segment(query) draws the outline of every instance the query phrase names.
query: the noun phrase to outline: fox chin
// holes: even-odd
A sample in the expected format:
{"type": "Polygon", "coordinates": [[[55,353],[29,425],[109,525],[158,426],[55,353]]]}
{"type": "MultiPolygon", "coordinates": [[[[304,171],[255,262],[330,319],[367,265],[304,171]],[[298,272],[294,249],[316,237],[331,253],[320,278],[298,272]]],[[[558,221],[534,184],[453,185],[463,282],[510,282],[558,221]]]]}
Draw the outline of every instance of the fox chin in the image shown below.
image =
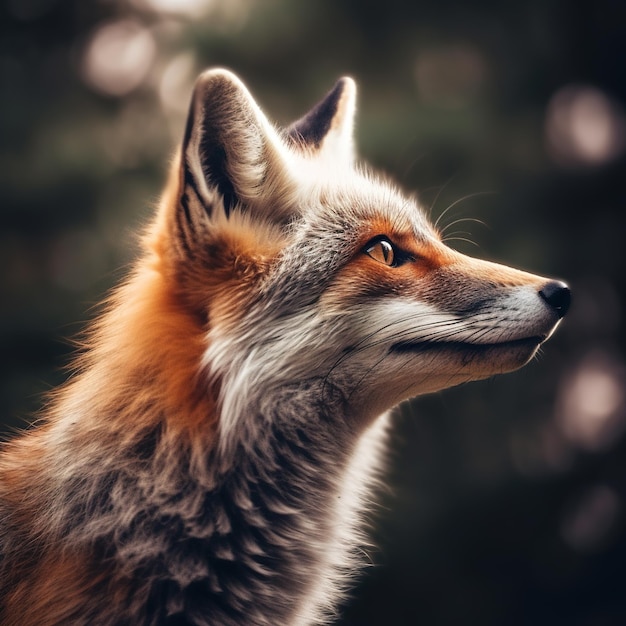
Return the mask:
{"type": "Polygon", "coordinates": [[[200,75],[194,88],[186,128],[154,219],[143,235],[140,258],[108,300],[75,363],[75,374],[55,393],[38,426],[4,444],[0,452],[0,622],[5,626],[115,625],[294,626],[328,623],[359,567],[364,536],[359,523],[383,468],[389,410],[407,398],[522,367],[552,334],[568,310],[571,292],[562,282],[464,255],[447,247],[416,201],[356,159],[353,141],[356,89],[353,79],[343,77],[311,111],[285,129],[271,124],[240,80],[226,69],[212,69],[200,75]]]}

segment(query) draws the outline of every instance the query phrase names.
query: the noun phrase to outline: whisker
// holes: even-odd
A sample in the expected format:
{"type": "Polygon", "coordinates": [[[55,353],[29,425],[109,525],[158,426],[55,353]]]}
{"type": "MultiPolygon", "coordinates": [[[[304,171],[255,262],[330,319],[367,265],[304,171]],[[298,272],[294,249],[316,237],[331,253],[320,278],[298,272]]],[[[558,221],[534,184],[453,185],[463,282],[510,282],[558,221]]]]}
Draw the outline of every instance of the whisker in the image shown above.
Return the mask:
{"type": "MultiPolygon", "coordinates": [[[[434,199],[431,205],[430,211],[432,212],[434,210],[438,200],[443,192],[451,183],[459,172],[451,175],[445,183],[441,186],[434,199]]],[[[444,216],[447,212],[450,207],[448,207],[438,216],[434,224],[434,229],[437,230],[439,223],[444,216]]]]}
{"type": "MultiPolygon", "coordinates": [[[[390,322],[375,329],[362,338],[359,342],[354,345],[351,350],[341,355],[333,364],[328,371],[324,378],[325,383],[336,368],[344,362],[348,358],[359,352],[384,343],[389,341],[389,337],[384,337],[375,341],[368,341],[381,333],[390,329],[395,325],[405,324],[408,322],[415,322],[422,318],[431,316],[431,313],[417,313],[412,316],[390,322]]],[[[458,323],[456,321],[444,320],[446,321],[437,320],[425,325],[421,326],[421,329],[436,328],[437,325],[444,326],[458,323]]],[[[406,329],[402,332],[397,334],[397,338],[401,339],[405,336],[410,336],[415,331],[412,329],[406,329]]]]}
{"type": "Polygon", "coordinates": [[[440,231],[440,235],[444,238],[447,231],[452,227],[460,223],[467,222],[472,222],[477,223],[484,227],[488,228],[488,226],[484,221],[477,218],[471,217],[463,217],[455,220],[448,224],[440,231]]]}
{"type": "Polygon", "coordinates": [[[472,240],[465,237],[451,236],[452,237],[447,237],[445,240],[446,243],[453,241],[460,241],[468,243],[478,248],[480,248],[479,244],[478,244],[472,240]]]}
{"type": "Polygon", "coordinates": [[[372,371],[376,368],[386,359],[387,355],[385,352],[380,358],[367,369],[359,379],[356,384],[353,388],[348,395],[347,400],[349,401],[360,386],[366,379],[372,371]]]}
{"type": "Polygon", "coordinates": [[[448,210],[452,208],[465,201],[479,197],[494,195],[497,193],[493,191],[480,191],[478,192],[473,192],[465,195],[453,202],[447,209],[448,210]]]}
{"type": "Polygon", "coordinates": [[[463,196],[450,204],[440,215],[437,219],[435,223],[435,229],[437,229],[443,217],[452,209],[457,206],[461,203],[474,198],[492,195],[495,195],[496,192],[490,191],[484,191],[480,192],[474,192],[463,196]]]}

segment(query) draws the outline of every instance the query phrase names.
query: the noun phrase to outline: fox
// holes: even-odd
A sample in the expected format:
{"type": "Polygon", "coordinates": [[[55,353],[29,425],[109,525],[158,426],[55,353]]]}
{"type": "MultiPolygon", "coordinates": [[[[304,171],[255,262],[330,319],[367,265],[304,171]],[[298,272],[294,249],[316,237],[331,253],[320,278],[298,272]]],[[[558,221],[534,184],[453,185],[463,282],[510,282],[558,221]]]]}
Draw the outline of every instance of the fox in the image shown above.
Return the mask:
{"type": "Polygon", "coordinates": [[[364,521],[387,464],[393,408],[407,399],[520,368],[530,361],[563,319],[571,302],[566,283],[465,255],[446,246],[417,199],[358,160],[353,140],[357,85],[351,77],[342,77],[317,105],[286,128],[270,122],[241,80],[229,70],[217,68],[202,72],[194,86],[183,138],[153,219],[140,236],[140,252],[126,279],[113,291],[88,331],[67,382],[51,397],[38,425],[3,443],[0,455],[0,623],[6,626],[114,625],[223,626],[299,626],[330,623],[363,564],[362,547],[367,540],[364,521]]]}

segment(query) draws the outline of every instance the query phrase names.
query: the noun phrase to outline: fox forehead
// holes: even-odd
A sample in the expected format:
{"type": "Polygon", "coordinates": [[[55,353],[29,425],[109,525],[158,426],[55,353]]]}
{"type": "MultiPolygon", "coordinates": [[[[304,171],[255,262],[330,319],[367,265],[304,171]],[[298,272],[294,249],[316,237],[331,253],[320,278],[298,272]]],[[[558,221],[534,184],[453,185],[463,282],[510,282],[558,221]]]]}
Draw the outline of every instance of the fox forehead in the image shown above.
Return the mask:
{"type": "Polygon", "coordinates": [[[423,256],[424,251],[441,245],[439,237],[415,199],[403,196],[401,192],[370,174],[354,171],[346,173],[340,184],[300,185],[296,194],[286,200],[296,216],[286,225],[280,228],[268,221],[264,223],[251,222],[246,210],[235,209],[228,219],[221,220],[219,229],[213,231],[213,237],[231,250],[236,249],[241,261],[246,258],[253,263],[260,259],[266,259],[267,274],[255,274],[269,285],[274,270],[290,272],[289,283],[302,280],[302,268],[306,266],[306,271],[328,273],[338,270],[375,237],[386,236],[405,250],[418,253],[423,256]]]}
{"type": "Polygon", "coordinates": [[[404,196],[395,188],[369,175],[358,174],[343,189],[329,189],[324,198],[323,208],[320,212],[323,218],[329,212],[334,219],[338,219],[354,228],[375,229],[382,231],[375,233],[391,236],[412,236],[422,242],[438,238],[424,213],[414,198],[404,196]]]}
{"type": "Polygon", "coordinates": [[[296,196],[292,201],[298,208],[298,218],[292,221],[290,230],[291,240],[300,245],[303,240],[324,241],[328,247],[331,239],[337,243],[330,248],[336,248],[335,255],[346,247],[346,252],[355,245],[365,244],[369,239],[383,235],[400,242],[414,241],[418,245],[427,245],[440,241],[439,236],[415,198],[405,196],[393,186],[369,173],[351,170],[338,183],[325,181],[324,186],[316,185],[309,188],[305,185],[300,186],[296,196]]]}
{"type": "MultiPolygon", "coordinates": [[[[198,265],[197,259],[206,257],[204,248],[214,242],[232,259],[256,258],[267,261],[285,259],[284,248],[290,248],[297,258],[296,246],[304,246],[319,262],[329,254],[333,262],[343,259],[368,238],[382,235],[423,244],[438,241],[438,237],[414,198],[406,198],[393,184],[355,163],[352,140],[355,88],[352,79],[342,78],[318,107],[283,132],[270,124],[243,84],[229,72],[215,69],[202,75],[196,85],[181,154],[179,189],[171,212],[170,227],[177,252],[176,265],[198,265]]],[[[207,267],[220,259],[213,255],[207,267]]]]}

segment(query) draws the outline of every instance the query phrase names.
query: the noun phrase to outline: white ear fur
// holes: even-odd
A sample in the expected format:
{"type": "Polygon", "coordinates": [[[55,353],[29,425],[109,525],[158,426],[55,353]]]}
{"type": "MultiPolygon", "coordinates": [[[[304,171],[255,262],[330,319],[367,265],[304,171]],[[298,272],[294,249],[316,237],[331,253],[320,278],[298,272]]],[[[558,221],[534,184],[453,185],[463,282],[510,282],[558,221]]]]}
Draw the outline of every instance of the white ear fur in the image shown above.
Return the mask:
{"type": "Polygon", "coordinates": [[[342,77],[318,104],[305,115],[289,127],[288,134],[294,144],[308,150],[317,157],[342,163],[351,163],[354,157],[353,129],[356,106],[356,85],[353,79],[349,77],[342,77]]]}
{"type": "Polygon", "coordinates": [[[244,85],[234,74],[224,69],[212,69],[200,75],[195,85],[183,143],[181,195],[193,193],[211,216],[217,196],[222,198],[226,214],[236,205],[252,205],[262,196],[267,205],[268,190],[280,188],[287,170],[286,151],[281,140],[244,85]]]}
{"type": "Polygon", "coordinates": [[[252,219],[277,224],[289,222],[300,203],[295,200],[304,180],[315,186],[320,180],[320,164],[326,176],[351,165],[353,160],[353,128],[355,112],[356,86],[352,78],[342,77],[324,98],[303,117],[281,134],[272,126],[239,78],[226,69],[212,69],[201,74],[195,83],[182,149],[179,203],[181,229],[187,233],[189,248],[213,218],[216,209],[228,216],[234,207],[238,207],[252,219]]]}

